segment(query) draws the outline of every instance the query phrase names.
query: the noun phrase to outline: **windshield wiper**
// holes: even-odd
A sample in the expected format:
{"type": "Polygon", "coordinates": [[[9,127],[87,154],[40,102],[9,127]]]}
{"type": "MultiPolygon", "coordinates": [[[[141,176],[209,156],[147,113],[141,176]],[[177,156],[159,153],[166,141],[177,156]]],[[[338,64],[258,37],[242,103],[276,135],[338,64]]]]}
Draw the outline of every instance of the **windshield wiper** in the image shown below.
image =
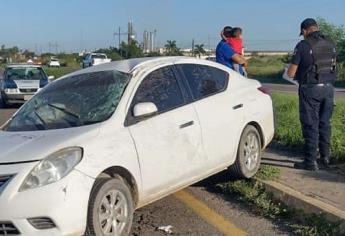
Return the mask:
{"type": "Polygon", "coordinates": [[[48,103],[47,105],[63,112],[78,119],[80,119],[80,115],[77,114],[72,111],[69,110],[64,107],[59,106],[55,104],[48,103]]]}

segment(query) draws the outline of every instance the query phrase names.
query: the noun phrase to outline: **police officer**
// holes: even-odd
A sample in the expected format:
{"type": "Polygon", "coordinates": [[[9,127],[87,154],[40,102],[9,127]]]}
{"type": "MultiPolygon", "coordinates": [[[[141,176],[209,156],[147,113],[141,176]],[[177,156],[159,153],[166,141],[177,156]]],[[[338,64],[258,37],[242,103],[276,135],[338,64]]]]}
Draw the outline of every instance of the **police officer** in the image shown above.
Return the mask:
{"type": "Polygon", "coordinates": [[[304,40],[300,41],[295,48],[291,63],[287,72],[288,76],[296,79],[299,84],[299,107],[300,119],[304,141],[304,146],[305,158],[303,162],[294,164],[297,169],[318,170],[318,163],[324,167],[328,167],[330,159],[330,147],[331,127],[330,120],[332,116],[334,97],[334,83],[336,79],[336,73],[335,69],[336,61],[336,50],[335,43],[330,39],[322,34],[319,30],[317,22],[311,18],[307,18],[301,23],[300,30],[300,35],[303,35],[304,40]],[[317,164],[318,149],[321,158],[317,164]]]}

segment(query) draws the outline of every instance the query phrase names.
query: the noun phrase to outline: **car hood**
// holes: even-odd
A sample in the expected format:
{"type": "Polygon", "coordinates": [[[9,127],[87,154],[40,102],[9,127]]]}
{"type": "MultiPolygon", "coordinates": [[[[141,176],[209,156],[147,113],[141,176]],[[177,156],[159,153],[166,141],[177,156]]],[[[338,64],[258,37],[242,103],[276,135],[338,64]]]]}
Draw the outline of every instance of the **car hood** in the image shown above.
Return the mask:
{"type": "Polygon", "coordinates": [[[13,80],[15,84],[16,84],[19,89],[34,88],[39,88],[40,82],[40,80],[13,80]]]}
{"type": "Polygon", "coordinates": [[[0,164],[6,164],[36,161],[40,160],[57,151],[68,147],[79,146],[83,148],[83,144],[92,141],[99,134],[99,124],[80,127],[64,129],[53,130],[22,132],[14,132],[0,131],[0,164]]]}

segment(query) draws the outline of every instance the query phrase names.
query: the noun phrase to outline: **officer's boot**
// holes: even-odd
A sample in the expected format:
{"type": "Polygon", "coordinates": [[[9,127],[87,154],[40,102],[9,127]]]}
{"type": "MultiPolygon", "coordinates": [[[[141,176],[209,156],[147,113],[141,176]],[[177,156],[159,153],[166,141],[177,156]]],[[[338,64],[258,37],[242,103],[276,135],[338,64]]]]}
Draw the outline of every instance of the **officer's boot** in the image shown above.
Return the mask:
{"type": "Polygon", "coordinates": [[[318,162],[318,163],[321,167],[325,169],[329,168],[330,160],[330,158],[328,157],[320,157],[319,161],[318,162]]]}
{"type": "Polygon", "coordinates": [[[315,171],[319,170],[318,165],[316,161],[312,162],[304,160],[303,162],[298,162],[294,164],[294,168],[298,169],[302,169],[306,170],[315,171]]]}

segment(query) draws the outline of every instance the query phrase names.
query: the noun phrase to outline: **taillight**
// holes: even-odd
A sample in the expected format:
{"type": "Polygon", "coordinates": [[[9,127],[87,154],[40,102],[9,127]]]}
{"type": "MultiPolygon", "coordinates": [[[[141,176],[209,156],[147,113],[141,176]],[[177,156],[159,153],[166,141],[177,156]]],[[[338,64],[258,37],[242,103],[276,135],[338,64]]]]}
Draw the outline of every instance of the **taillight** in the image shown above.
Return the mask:
{"type": "Polygon", "coordinates": [[[270,95],[270,91],[269,88],[265,87],[261,87],[263,86],[256,88],[263,93],[269,95],[270,95]]]}

